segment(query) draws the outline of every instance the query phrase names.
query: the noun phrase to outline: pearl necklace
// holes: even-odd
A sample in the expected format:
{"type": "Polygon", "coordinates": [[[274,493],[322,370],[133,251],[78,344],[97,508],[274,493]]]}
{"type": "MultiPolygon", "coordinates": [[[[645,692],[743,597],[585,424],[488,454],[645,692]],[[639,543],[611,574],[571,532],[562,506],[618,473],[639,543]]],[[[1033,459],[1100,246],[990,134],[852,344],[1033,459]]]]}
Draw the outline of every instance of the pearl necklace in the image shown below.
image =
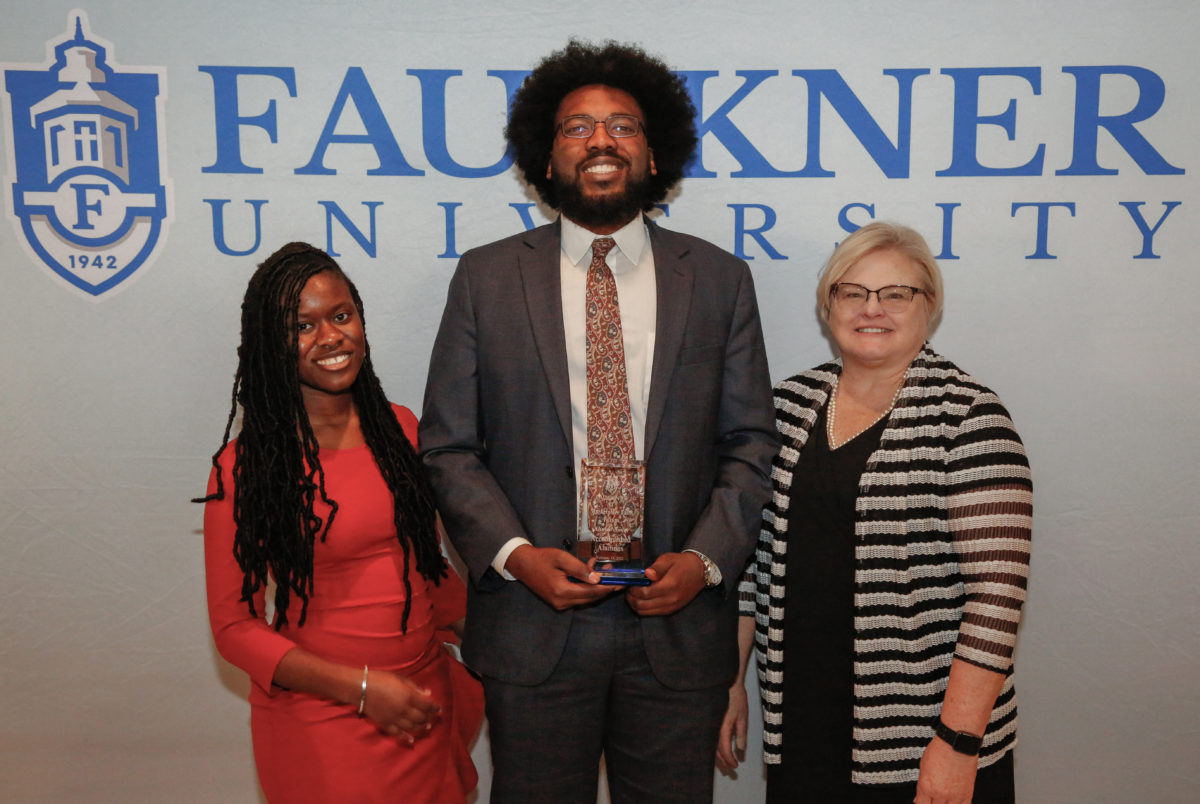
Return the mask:
{"type": "Polygon", "coordinates": [[[894,393],[890,403],[886,409],[870,423],[844,440],[840,444],[836,442],[834,435],[836,412],[836,396],[838,388],[838,378],[835,376],[829,396],[828,410],[826,428],[830,449],[834,450],[852,440],[875,425],[885,417],[894,409],[904,385],[903,380],[894,393]]]}

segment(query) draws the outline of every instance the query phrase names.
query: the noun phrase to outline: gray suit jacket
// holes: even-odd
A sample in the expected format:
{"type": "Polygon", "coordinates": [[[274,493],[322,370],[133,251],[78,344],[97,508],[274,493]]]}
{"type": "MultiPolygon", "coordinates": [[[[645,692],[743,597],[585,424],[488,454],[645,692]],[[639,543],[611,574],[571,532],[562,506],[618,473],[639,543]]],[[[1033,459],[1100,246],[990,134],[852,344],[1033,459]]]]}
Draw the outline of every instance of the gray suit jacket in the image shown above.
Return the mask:
{"type": "MultiPolygon", "coordinates": [[[[573,612],[557,612],[518,582],[504,581],[489,564],[510,538],[523,535],[537,547],[559,547],[577,531],[569,386],[560,289],[559,225],[551,224],[465,253],[455,272],[432,355],[419,436],[423,459],[430,473],[447,533],[467,566],[471,579],[463,656],[468,665],[485,675],[518,684],[538,684],[549,676],[563,651],[573,612]]],[[[645,647],[655,676],[670,688],[695,689],[731,681],[736,672],[736,585],[757,540],[762,508],[769,496],[769,466],[777,448],[770,383],[752,279],[747,264],[703,240],[650,226],[657,285],[657,325],[645,436],[647,478],[644,534],[647,565],[659,554],[695,548],[717,563],[725,579],[721,587],[705,590],[675,615],[642,618],[645,647]]]]}

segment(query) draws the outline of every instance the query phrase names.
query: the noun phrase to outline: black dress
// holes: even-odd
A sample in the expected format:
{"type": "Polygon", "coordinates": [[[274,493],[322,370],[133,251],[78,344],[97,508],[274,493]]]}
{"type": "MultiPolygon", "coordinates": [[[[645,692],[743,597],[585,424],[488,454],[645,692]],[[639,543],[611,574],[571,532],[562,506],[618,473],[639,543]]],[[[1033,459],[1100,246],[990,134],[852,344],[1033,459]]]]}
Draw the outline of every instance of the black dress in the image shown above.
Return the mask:
{"type": "MultiPolygon", "coordinates": [[[[767,802],[847,802],[911,804],[915,794],[916,782],[895,786],[858,785],[851,783],[853,711],[854,567],[855,509],[860,478],[886,427],[886,417],[835,450],[830,450],[826,432],[826,408],[820,412],[794,470],[790,508],[784,627],[784,729],[781,764],[768,766],[767,802]]],[[[1012,753],[977,775],[974,802],[1013,801],[1012,753]]]]}

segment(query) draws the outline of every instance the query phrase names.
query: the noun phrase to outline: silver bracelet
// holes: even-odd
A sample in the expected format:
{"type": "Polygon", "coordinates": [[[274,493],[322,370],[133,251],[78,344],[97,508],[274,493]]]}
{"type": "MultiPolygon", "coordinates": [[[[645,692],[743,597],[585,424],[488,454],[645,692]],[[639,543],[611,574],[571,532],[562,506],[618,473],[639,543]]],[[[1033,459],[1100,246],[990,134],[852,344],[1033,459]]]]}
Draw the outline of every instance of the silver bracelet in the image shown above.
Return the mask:
{"type": "Polygon", "coordinates": [[[364,664],[363,675],[361,683],[361,692],[357,711],[358,717],[363,717],[368,683],[368,666],[364,664]]]}

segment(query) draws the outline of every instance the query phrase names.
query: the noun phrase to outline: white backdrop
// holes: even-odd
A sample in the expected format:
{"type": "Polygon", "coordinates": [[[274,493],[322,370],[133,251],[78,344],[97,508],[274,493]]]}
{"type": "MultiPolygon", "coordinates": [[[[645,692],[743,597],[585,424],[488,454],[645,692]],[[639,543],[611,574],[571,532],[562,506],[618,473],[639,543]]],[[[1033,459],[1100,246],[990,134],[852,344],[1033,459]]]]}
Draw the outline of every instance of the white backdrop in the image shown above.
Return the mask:
{"type": "MultiPolygon", "coordinates": [[[[430,347],[455,259],[447,255],[516,231],[532,197],[510,169],[476,177],[446,175],[496,164],[504,148],[505,71],[524,71],[571,36],[637,41],[703,86],[703,165],[672,199],[663,225],[703,236],[748,258],[757,282],[773,377],[781,378],[829,357],[811,297],[817,270],[850,222],[894,218],[920,228],[943,258],[948,304],[933,345],[1000,393],[1029,448],[1036,488],[1033,570],[1017,661],[1021,711],[1017,788],[1022,802],[1180,802],[1196,800],[1200,661],[1200,518],[1194,504],[1200,434],[1194,309],[1200,298],[1193,243],[1200,203],[1200,86],[1195,78],[1200,9],[1192,0],[1019,2],[624,2],[582,7],[543,2],[301,2],[94,0],[82,10],[118,68],[162,69],[163,167],[172,213],[152,260],[96,298],[38,262],[16,222],[11,109],[0,134],[6,155],[0,257],[7,344],[0,352],[0,422],[0,798],[6,801],[255,802],[245,675],[216,656],[204,612],[199,494],[225,419],[238,339],[238,304],[254,264],[288,239],[331,245],[363,292],[375,361],[391,399],[419,409],[430,347]],[[225,251],[250,251],[256,232],[251,201],[261,208],[260,246],[244,257],[221,252],[213,208],[221,207],[225,251]],[[324,141],[323,174],[304,173],[324,141]],[[236,86],[236,107],[217,96],[236,86]],[[365,245],[329,209],[337,207],[365,245]]],[[[2,0],[0,58],[8,69],[47,69],[47,45],[74,30],[73,4],[56,0],[2,0]]],[[[737,778],[718,777],[718,802],[759,802],[764,788],[757,744],[737,778]]],[[[475,752],[487,794],[486,734],[475,752]]]]}

